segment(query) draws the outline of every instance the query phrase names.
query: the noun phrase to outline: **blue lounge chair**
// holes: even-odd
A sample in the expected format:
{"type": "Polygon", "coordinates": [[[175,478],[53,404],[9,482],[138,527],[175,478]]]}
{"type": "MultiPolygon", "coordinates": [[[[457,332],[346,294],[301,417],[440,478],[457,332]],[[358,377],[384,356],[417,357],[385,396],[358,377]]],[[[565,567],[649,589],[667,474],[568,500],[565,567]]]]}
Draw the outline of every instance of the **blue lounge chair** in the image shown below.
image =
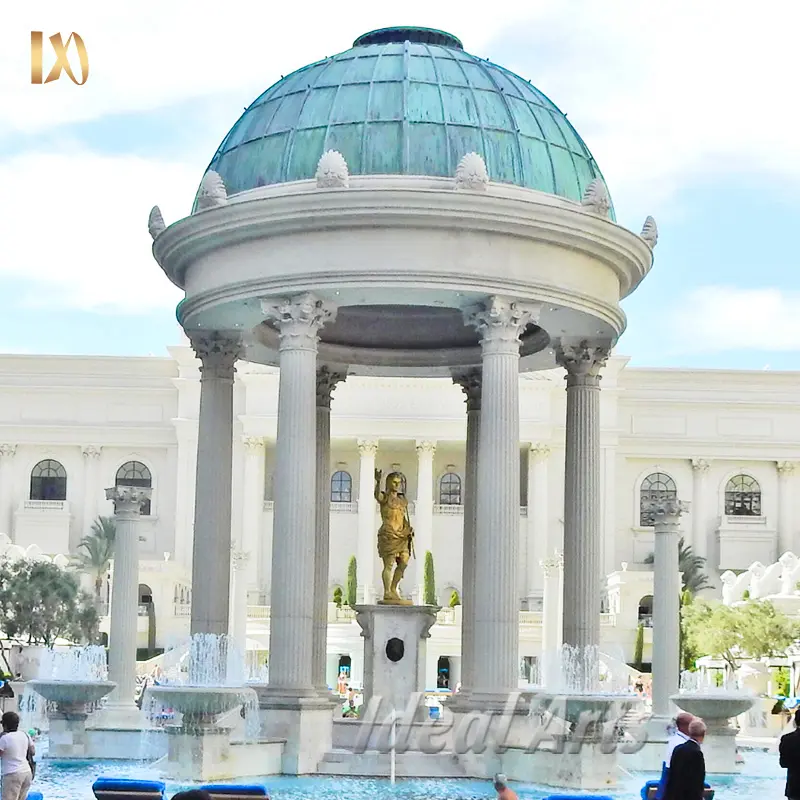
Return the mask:
{"type": "Polygon", "coordinates": [[[92,791],[97,800],[163,800],[166,785],[163,781],[156,781],[106,777],[100,777],[92,784],[92,791]]]}
{"type": "Polygon", "coordinates": [[[544,799],[547,800],[614,800],[610,796],[602,795],[588,795],[584,794],[578,795],[564,795],[560,794],[558,795],[551,795],[544,799]]]}
{"type": "Polygon", "coordinates": [[[210,784],[200,787],[209,793],[214,800],[270,800],[266,787],[262,785],[238,784],[210,784]]]}
{"type": "MultiPolygon", "coordinates": [[[[641,796],[642,800],[654,800],[660,784],[660,780],[651,780],[646,782],[641,791],[641,796]]],[[[714,791],[706,782],[705,787],[704,800],[713,800],[714,796],[714,791]]]]}

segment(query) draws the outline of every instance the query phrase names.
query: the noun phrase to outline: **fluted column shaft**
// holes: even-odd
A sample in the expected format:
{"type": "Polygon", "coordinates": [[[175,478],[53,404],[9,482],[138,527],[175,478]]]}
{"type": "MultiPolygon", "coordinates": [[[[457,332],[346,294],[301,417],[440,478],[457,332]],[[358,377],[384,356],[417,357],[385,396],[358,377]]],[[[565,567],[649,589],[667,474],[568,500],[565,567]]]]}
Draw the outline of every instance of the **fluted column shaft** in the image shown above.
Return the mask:
{"type": "Polygon", "coordinates": [[[691,545],[695,556],[708,559],[708,536],[706,528],[706,484],[710,466],[709,462],[705,459],[692,459],[691,464],[693,472],[693,484],[691,522],[691,545]]]}
{"type": "Polygon", "coordinates": [[[485,307],[473,310],[468,318],[478,329],[481,336],[482,362],[482,388],[477,491],[477,522],[475,560],[474,651],[473,694],[503,695],[518,687],[518,633],[519,490],[520,482],[519,441],[519,356],[520,334],[540,309],[493,296],[485,307]]]}
{"type": "Polygon", "coordinates": [[[240,339],[216,334],[191,334],[190,341],[201,363],[200,396],[192,568],[193,597],[191,611],[191,633],[227,634],[229,622],[231,551],[231,502],[233,434],[233,385],[236,361],[241,355],[240,339]]]}
{"type": "Polygon", "coordinates": [[[81,448],[84,459],[84,489],[83,512],[83,527],[87,534],[97,515],[97,502],[99,490],[97,483],[97,468],[101,453],[101,448],[93,445],[88,445],[81,448]]]}
{"type": "Polygon", "coordinates": [[[673,500],[649,502],[646,510],[655,515],[654,536],[654,592],[653,596],[652,709],[654,717],[671,717],[671,706],[670,695],[677,693],[679,687],[680,659],[680,609],[681,581],[679,567],[680,516],[689,510],[688,503],[673,500]]]}
{"type": "Polygon", "coordinates": [[[562,620],[562,591],[563,555],[560,551],[550,558],[544,559],[539,562],[544,574],[543,585],[543,614],[541,674],[542,684],[546,689],[554,686],[559,677],[560,664],[558,657],[561,644],[562,620]]]}
{"type": "Polygon", "coordinates": [[[312,651],[312,673],[313,685],[323,693],[327,693],[326,668],[327,664],[328,594],[330,547],[330,504],[331,500],[330,441],[330,413],[332,392],[337,383],[345,379],[345,373],[333,371],[324,366],[317,370],[316,393],[316,503],[315,526],[314,599],[314,613],[312,651]]]}
{"type": "Polygon", "coordinates": [[[533,604],[538,583],[538,572],[540,565],[539,553],[543,553],[547,545],[548,509],[548,463],[550,449],[546,444],[536,443],[529,448],[528,473],[527,531],[527,551],[526,570],[527,592],[529,607],[533,604]]]}
{"type": "Polygon", "coordinates": [[[250,561],[250,551],[234,549],[232,553],[233,583],[233,595],[231,629],[233,639],[240,652],[245,655],[247,646],[247,618],[248,576],[248,565],[250,561]]]}
{"type": "MultiPolygon", "coordinates": [[[[585,343],[575,346],[560,345],[557,352],[559,363],[566,368],[567,397],[565,456],[564,561],[564,643],[577,648],[598,648],[600,643],[600,615],[603,578],[600,478],[600,371],[608,356],[608,348],[585,343]]],[[[595,678],[587,673],[586,680],[591,682],[595,678]]]]}
{"type": "Polygon", "coordinates": [[[461,597],[462,616],[461,633],[461,694],[464,699],[474,684],[475,655],[474,646],[475,616],[475,597],[477,500],[476,496],[481,405],[481,370],[475,369],[452,379],[460,386],[466,397],[466,410],[467,416],[463,502],[462,590],[461,597]]]}
{"type": "Polygon", "coordinates": [[[246,573],[248,585],[254,583],[262,585],[266,582],[261,566],[266,560],[258,557],[263,543],[261,534],[264,505],[264,470],[265,442],[262,437],[245,435],[243,439],[244,450],[243,469],[243,482],[242,549],[255,558],[248,558],[246,573]]]}
{"type": "Polygon", "coordinates": [[[795,472],[795,464],[791,462],[779,462],[777,466],[778,476],[778,504],[779,508],[778,525],[778,541],[779,555],[788,552],[794,552],[792,508],[793,497],[792,492],[792,478],[795,472]]]}
{"type": "Polygon", "coordinates": [[[433,484],[433,459],[435,451],[435,442],[423,441],[417,441],[416,448],[418,457],[417,476],[417,491],[415,507],[415,539],[417,586],[418,604],[424,604],[424,567],[427,551],[433,552],[433,507],[434,503],[433,484]]]}
{"type": "Polygon", "coordinates": [[[358,551],[357,556],[358,602],[365,604],[374,604],[376,598],[375,591],[375,571],[374,566],[377,555],[377,530],[375,526],[376,504],[374,497],[374,486],[375,458],[378,446],[378,441],[358,440],[358,447],[360,458],[358,504],[358,551]]]}
{"type": "Polygon", "coordinates": [[[115,705],[133,705],[136,686],[136,654],[138,610],[139,562],[139,542],[138,523],[142,506],[151,496],[151,489],[120,486],[106,489],[106,498],[114,503],[115,536],[113,560],[113,578],[111,599],[108,665],[109,680],[118,684],[108,700],[115,705]]]}
{"type": "Polygon", "coordinates": [[[0,533],[4,533],[13,539],[13,500],[11,494],[13,467],[13,460],[16,450],[16,444],[0,444],[0,533]]]}
{"type": "Polygon", "coordinates": [[[316,366],[319,328],[334,315],[332,309],[312,296],[303,296],[275,305],[262,302],[262,308],[268,320],[274,320],[280,336],[279,360],[280,374],[278,406],[272,563],[269,685],[299,695],[313,693],[312,654],[314,599],[316,468],[316,366]]]}

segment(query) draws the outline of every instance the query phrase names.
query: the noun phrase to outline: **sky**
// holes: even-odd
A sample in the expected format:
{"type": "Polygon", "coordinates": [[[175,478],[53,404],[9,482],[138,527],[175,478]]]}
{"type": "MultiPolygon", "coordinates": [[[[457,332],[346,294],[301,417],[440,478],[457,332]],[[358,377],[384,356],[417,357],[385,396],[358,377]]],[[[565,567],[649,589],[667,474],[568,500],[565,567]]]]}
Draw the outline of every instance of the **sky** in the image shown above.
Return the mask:
{"type": "Polygon", "coordinates": [[[637,366],[800,370],[800,257],[793,237],[800,228],[800,113],[795,36],[800,23],[800,4],[769,0],[739,7],[714,0],[643,3],[639,0],[509,0],[495,7],[445,0],[407,0],[402,5],[343,0],[335,4],[189,0],[42,1],[3,8],[3,45],[0,55],[0,353],[162,355],[180,339],[173,309],[183,294],[167,280],[152,257],[146,222],[150,208],[158,203],[168,225],[189,213],[198,183],[212,155],[245,106],[284,74],[348,47],[359,34],[387,25],[408,24],[444,29],[459,37],[469,52],[494,61],[529,79],[564,111],[596,157],[613,197],[619,223],[638,233],[647,214],[656,217],[660,233],[652,272],[624,305],[629,327],[615,350],[637,366]],[[64,78],[47,85],[30,84],[30,31],[80,33],[90,55],[90,79],[81,87],[64,78]]]}

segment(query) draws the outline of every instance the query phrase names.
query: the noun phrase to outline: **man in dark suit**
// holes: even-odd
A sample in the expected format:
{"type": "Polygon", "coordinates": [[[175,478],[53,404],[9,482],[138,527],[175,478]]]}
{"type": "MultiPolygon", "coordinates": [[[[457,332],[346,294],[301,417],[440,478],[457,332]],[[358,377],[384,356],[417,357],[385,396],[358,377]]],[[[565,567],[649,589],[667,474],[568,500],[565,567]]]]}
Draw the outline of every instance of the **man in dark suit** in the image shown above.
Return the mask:
{"type": "Polygon", "coordinates": [[[787,779],[785,789],[785,796],[791,800],[800,800],[800,707],[794,715],[795,730],[781,737],[779,747],[780,767],[787,769],[787,779]]]}
{"type": "Polygon", "coordinates": [[[689,740],[675,748],[672,754],[664,800],[703,800],[705,785],[705,764],[701,746],[706,733],[706,725],[702,720],[695,718],[688,726],[689,740]]]}

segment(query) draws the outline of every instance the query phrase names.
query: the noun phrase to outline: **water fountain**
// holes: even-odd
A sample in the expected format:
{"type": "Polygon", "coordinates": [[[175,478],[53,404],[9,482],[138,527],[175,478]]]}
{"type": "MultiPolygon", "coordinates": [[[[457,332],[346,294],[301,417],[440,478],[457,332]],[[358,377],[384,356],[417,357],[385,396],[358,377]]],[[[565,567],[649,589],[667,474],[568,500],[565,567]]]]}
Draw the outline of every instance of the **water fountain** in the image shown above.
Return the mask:
{"type": "Polygon", "coordinates": [[[735,720],[737,716],[749,710],[756,701],[755,696],[740,689],[734,684],[724,682],[720,687],[706,675],[686,671],[681,674],[679,693],[671,696],[671,700],[680,709],[703,719],[707,726],[707,732],[703,747],[707,773],[729,774],[739,772],[736,760],[736,736],[739,730],[735,720]]]}
{"type": "MultiPolygon", "coordinates": [[[[47,650],[43,655],[37,678],[27,684],[26,691],[30,690],[48,702],[47,714],[49,721],[49,757],[61,759],[84,759],[89,755],[86,727],[87,717],[100,701],[114,689],[117,684],[107,680],[106,652],[102,646],[88,646],[62,651],[47,650]]],[[[37,705],[30,696],[23,699],[23,707],[29,712],[35,713],[37,705]]]]}
{"type": "Polygon", "coordinates": [[[271,768],[280,773],[281,743],[263,741],[258,744],[267,745],[266,762],[262,760],[264,753],[244,752],[232,740],[232,734],[243,716],[245,737],[254,741],[260,730],[256,692],[245,684],[244,659],[232,639],[224,635],[196,634],[191,637],[186,653],[167,674],[163,683],[147,688],[144,704],[152,719],[162,719],[171,712],[179,714],[179,719],[165,727],[168,737],[167,756],[162,768],[166,777],[176,780],[218,780],[250,774],[269,774],[271,768]],[[232,712],[238,709],[240,713],[234,718],[232,712]]]}
{"type": "Polygon", "coordinates": [[[538,706],[531,710],[532,719],[537,720],[534,736],[533,758],[528,760],[530,768],[524,778],[559,787],[586,790],[603,789],[616,785],[619,772],[617,754],[622,742],[620,723],[626,713],[641,701],[632,691],[627,678],[617,678],[607,669],[597,648],[574,648],[564,644],[559,650],[545,655],[545,659],[554,660],[544,672],[557,678],[555,684],[543,688],[538,694],[538,706]]]}

